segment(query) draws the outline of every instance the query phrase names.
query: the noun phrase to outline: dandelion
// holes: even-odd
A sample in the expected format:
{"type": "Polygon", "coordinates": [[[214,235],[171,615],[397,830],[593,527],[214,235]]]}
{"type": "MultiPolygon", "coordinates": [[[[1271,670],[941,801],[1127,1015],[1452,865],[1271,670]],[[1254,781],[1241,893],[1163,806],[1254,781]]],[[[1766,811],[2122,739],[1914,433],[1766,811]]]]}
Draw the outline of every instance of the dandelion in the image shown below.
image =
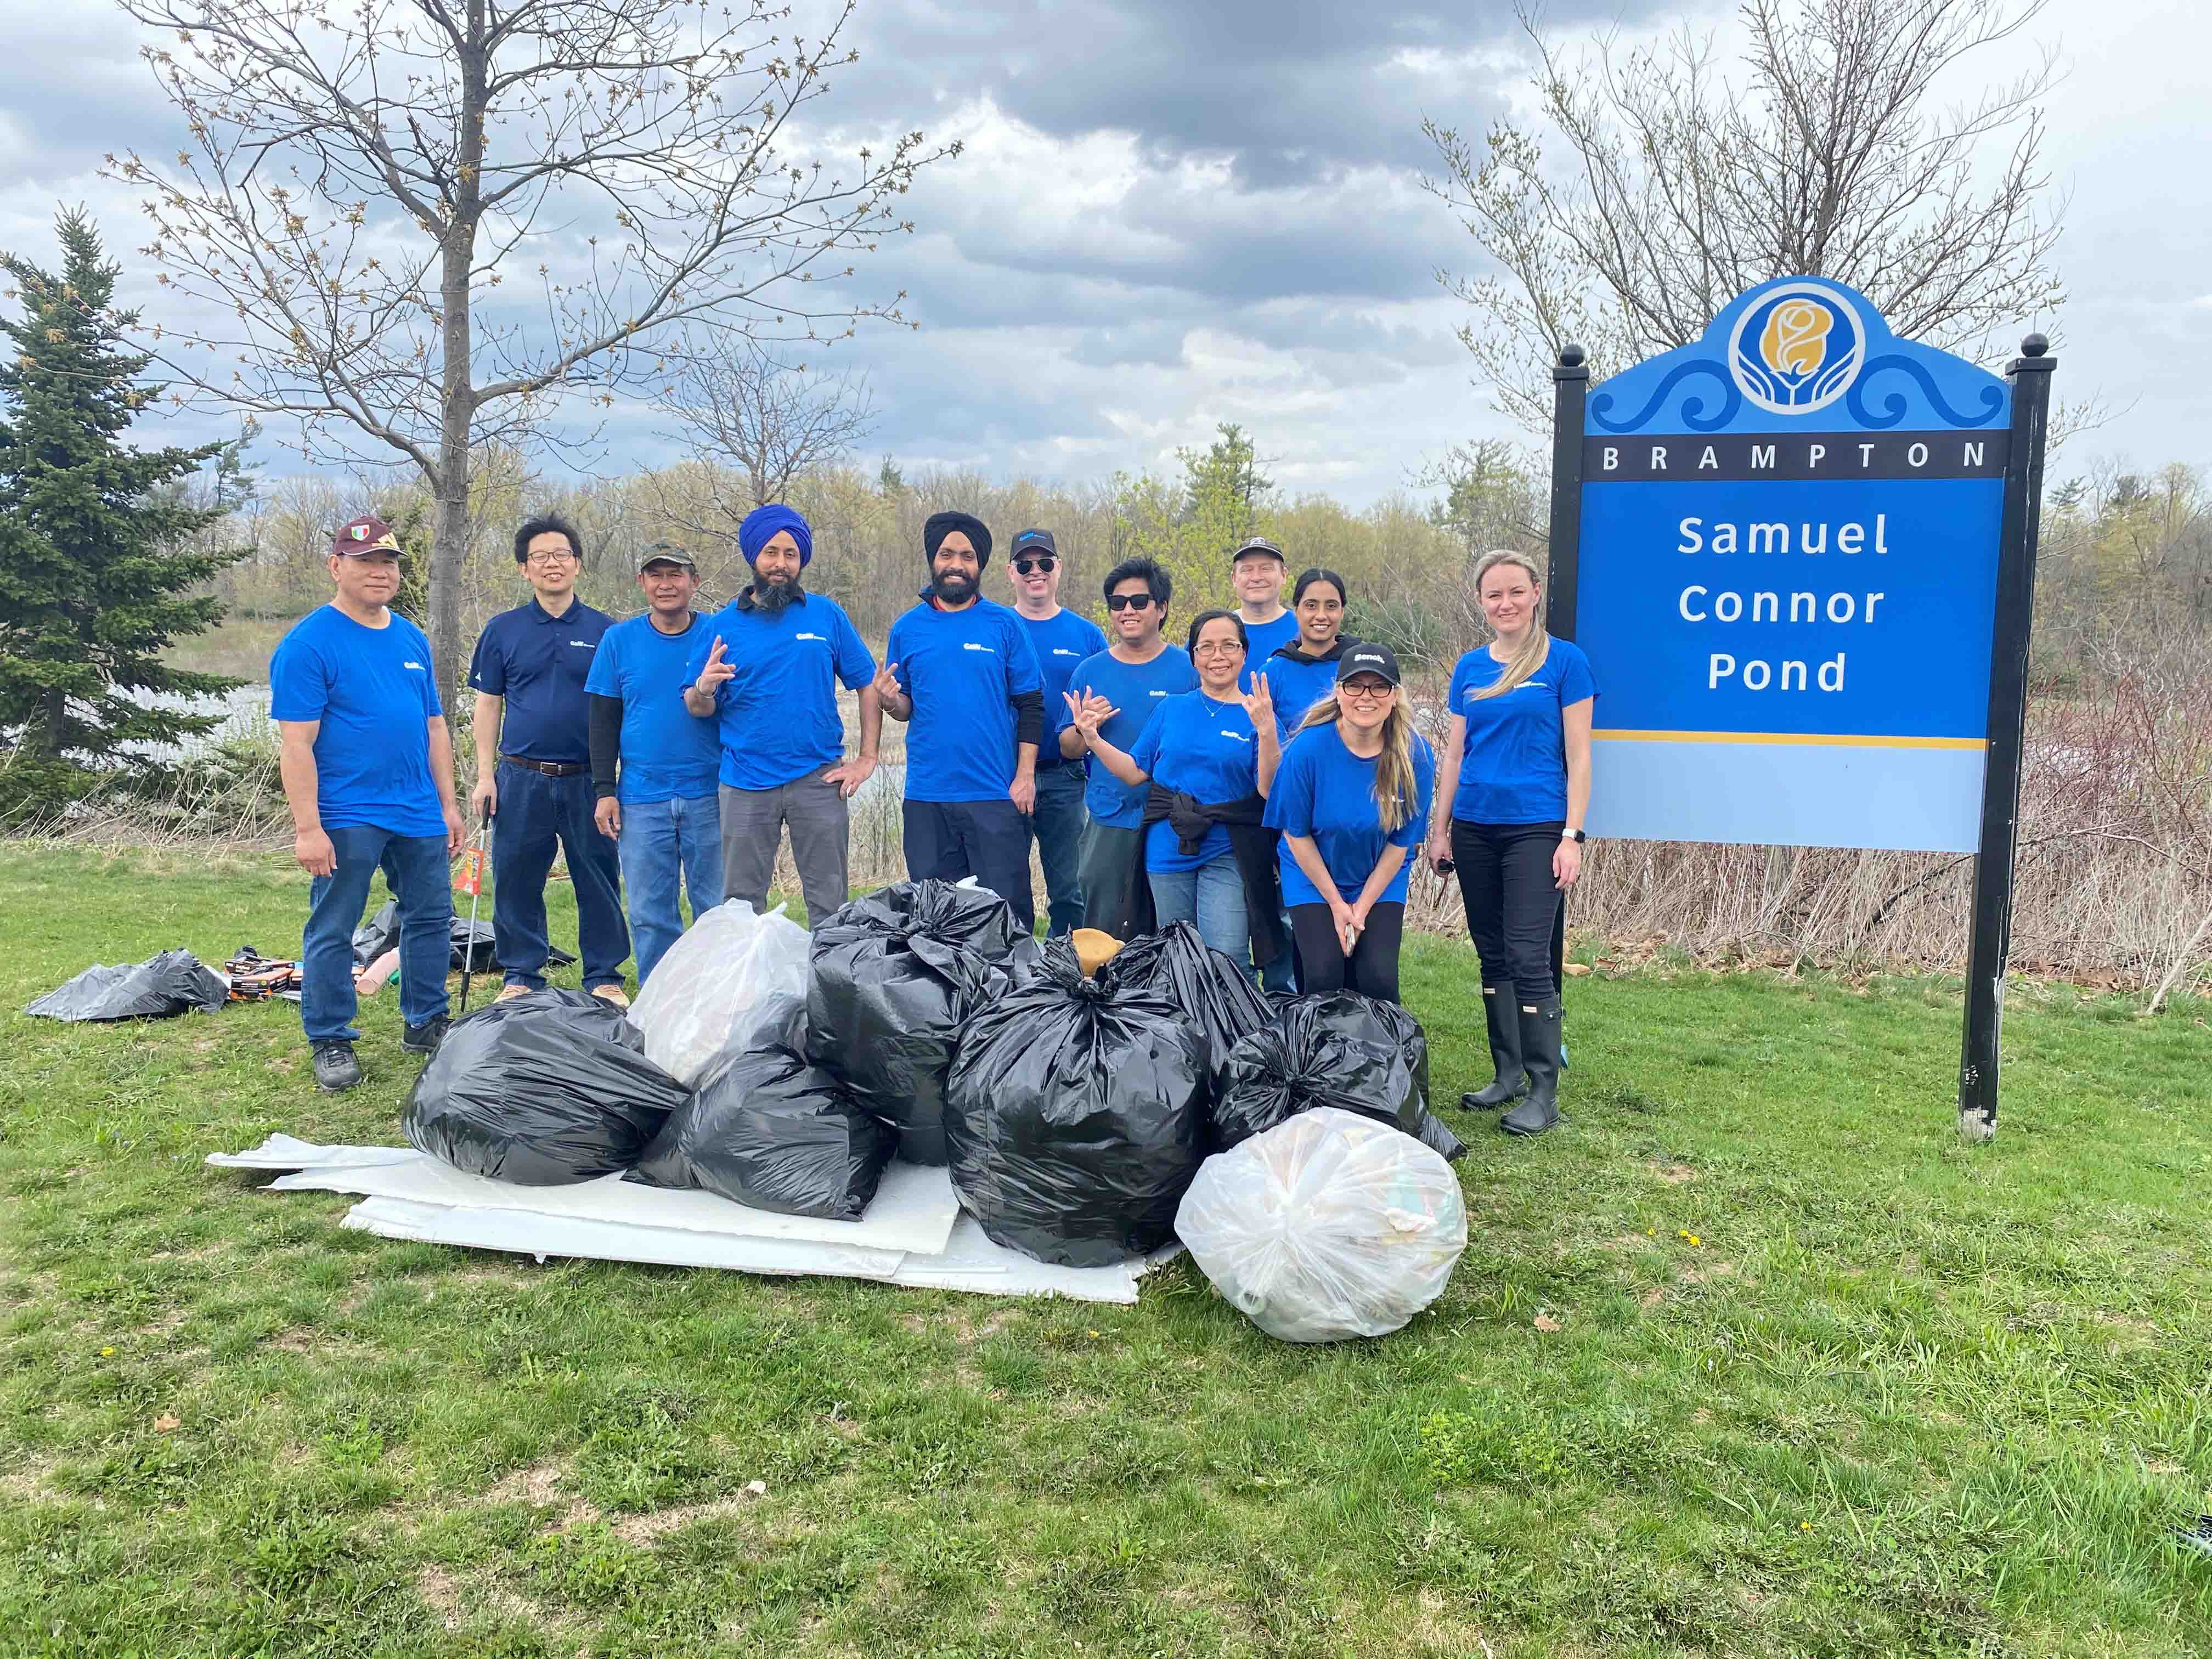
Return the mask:
{"type": "Polygon", "coordinates": [[[116,1351],[112,1346],[104,1346],[100,1352],[101,1357],[112,1357],[116,1351]]]}
{"type": "Polygon", "coordinates": [[[1087,1336],[1091,1339],[1096,1340],[1100,1337],[1100,1332],[1096,1329],[1091,1329],[1086,1332],[1087,1336]]]}
{"type": "Polygon", "coordinates": [[[1802,1532],[1809,1533],[1814,1529],[1812,1524],[1809,1521],[1801,1521],[1800,1528],[1802,1532]]]}

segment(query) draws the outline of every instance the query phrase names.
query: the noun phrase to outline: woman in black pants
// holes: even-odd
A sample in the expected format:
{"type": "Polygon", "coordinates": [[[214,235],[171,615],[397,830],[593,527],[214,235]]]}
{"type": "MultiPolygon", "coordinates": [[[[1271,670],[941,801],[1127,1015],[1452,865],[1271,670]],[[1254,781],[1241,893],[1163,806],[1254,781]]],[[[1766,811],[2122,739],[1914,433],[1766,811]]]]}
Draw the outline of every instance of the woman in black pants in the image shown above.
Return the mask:
{"type": "Polygon", "coordinates": [[[1507,1133],[1537,1135],[1554,1126],[1560,1053],[1560,1001],[1552,968],[1551,941],[1563,893],[1579,877],[1590,785],[1589,743],[1595,687],[1587,659],[1573,643],[1550,638],[1541,622],[1541,588],[1534,563],[1516,551],[1498,550],[1484,556],[1476,574],[1480,604],[1497,638],[1460,659],[1450,682],[1449,731],[1437,798],[1451,802],[1449,828],[1439,815],[1426,851],[1440,870],[1456,866],[1468,927],[1480,956],[1486,1024],[1496,1077],[1488,1088],[1462,1098],[1467,1108],[1502,1106],[1527,1094],[1500,1121],[1507,1133]]]}
{"type": "Polygon", "coordinates": [[[1334,690],[1314,705],[1283,751],[1267,799],[1266,823],[1282,833],[1279,859],[1281,891],[1293,925],[1301,991],[1310,995],[1346,988],[1381,1000],[1399,1000],[1398,961],[1410,864],[1424,841],[1435,763],[1427,743],[1414,732],[1395,654],[1381,646],[1355,643],[1339,657],[1334,690]]]}

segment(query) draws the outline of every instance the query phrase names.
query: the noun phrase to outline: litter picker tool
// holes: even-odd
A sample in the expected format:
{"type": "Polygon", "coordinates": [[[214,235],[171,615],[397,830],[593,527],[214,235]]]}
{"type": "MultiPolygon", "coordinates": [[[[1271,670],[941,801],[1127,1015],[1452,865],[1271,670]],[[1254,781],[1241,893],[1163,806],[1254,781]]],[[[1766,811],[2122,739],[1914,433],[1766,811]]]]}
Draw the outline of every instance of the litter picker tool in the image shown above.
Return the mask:
{"type": "Polygon", "coordinates": [[[460,1014],[465,1015],[467,1010],[477,939],[476,930],[486,856],[484,841],[489,830],[490,814],[488,804],[480,811],[477,834],[473,842],[464,852],[460,872],[456,881],[456,890],[467,892],[471,898],[468,930],[464,944],[464,981],[459,1006],[460,1014]]]}

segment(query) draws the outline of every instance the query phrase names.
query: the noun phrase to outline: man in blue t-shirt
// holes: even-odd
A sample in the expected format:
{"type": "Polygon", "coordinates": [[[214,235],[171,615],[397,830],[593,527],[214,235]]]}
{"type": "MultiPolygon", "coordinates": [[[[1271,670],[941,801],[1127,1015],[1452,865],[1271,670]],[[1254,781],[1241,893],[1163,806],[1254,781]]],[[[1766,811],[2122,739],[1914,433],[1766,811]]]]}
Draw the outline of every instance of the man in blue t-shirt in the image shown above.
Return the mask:
{"type": "Polygon", "coordinates": [[[617,851],[596,824],[586,685],[599,645],[613,619],[579,600],[574,586],[581,567],[581,538],[563,519],[548,514],[525,521],[514,537],[513,557],[532,591],[531,601],[491,617],[477,642],[468,682],[477,693],[474,721],[478,781],[471,798],[478,815],[493,820],[494,946],[505,978],[500,1000],[543,988],[550,948],[544,891],[557,845],[566,860],[577,906],[583,987],[617,1007],[628,1007],[620,970],[630,945],[620,902],[617,851]]]}
{"type": "Polygon", "coordinates": [[[617,843],[641,988],[683,930],[680,894],[687,887],[694,916],[723,901],[723,868],[717,790],[718,745],[713,730],[688,714],[681,698],[682,671],[694,647],[702,621],[691,607],[699,584],[696,564],[684,548],[661,543],[647,550],[635,578],[649,610],[610,628],[599,644],[586,683],[596,826],[617,843]]]}
{"type": "Polygon", "coordinates": [[[295,857],[313,878],[301,956],[301,1010],[318,1085],[336,1091],[360,1084],[351,942],[377,869],[383,869],[398,905],[404,1047],[434,1053],[449,1020],[446,987],[453,916],[449,862],[465,839],[455,799],[452,750],[427,640],[416,625],[388,609],[399,587],[400,546],[383,520],[364,516],[338,531],[328,562],[337,594],[289,630],[270,661],[271,715],[280,725],[280,775],[295,826],[295,857]]]}
{"type": "MultiPolygon", "coordinates": [[[[1133,749],[1161,700],[1198,688],[1198,678],[1187,652],[1162,637],[1173,589],[1170,574],[1147,557],[1133,557],[1116,565],[1104,579],[1103,592],[1114,640],[1105,651],[1082,662],[1071,677],[1058,714],[1056,747],[1071,760],[1085,753],[1082,735],[1070,722],[1075,710],[1094,701],[1101,706],[1100,736],[1124,753],[1133,749]]],[[[1091,767],[1085,803],[1089,819],[1081,872],[1087,925],[1123,939],[1129,938],[1134,882],[1142,878],[1143,813],[1148,791],[1122,784],[1102,766],[1091,767]]]]}
{"type": "Polygon", "coordinates": [[[910,723],[903,823],[907,863],[911,878],[975,879],[1006,899],[1025,931],[1034,928],[1034,907],[1029,872],[1029,819],[1036,797],[1036,757],[1044,726],[1041,675],[1028,634],[1012,610],[980,598],[980,581],[992,547],[991,533],[981,521],[965,513],[940,512],[926,520],[922,541],[932,578],[919,603],[894,621],[877,688],[893,718],[910,723]]]}
{"type": "MultiPolygon", "coordinates": [[[[1297,616],[1281,603],[1287,565],[1281,548],[1267,537],[1254,535],[1231,551],[1232,586],[1239,597],[1239,617],[1244,626],[1247,645],[1247,672],[1240,687],[1250,690],[1250,677],[1261,673],[1263,665],[1280,647],[1299,636],[1297,616]]],[[[1284,950],[1262,972],[1263,988],[1273,994],[1295,990],[1294,952],[1284,950]]],[[[1287,937],[1288,916],[1279,919],[1287,937]]]]}
{"type": "Polygon", "coordinates": [[[1064,696],[1075,667],[1108,647],[1105,635],[1092,621],[1059,605],[1058,594],[1064,569],[1051,531],[1035,528],[1020,532],[1013,543],[1007,571],[1016,599],[1014,609],[1028,634],[1041,673],[1044,727],[1036,760],[1035,805],[1030,822],[1048,896],[1048,936],[1060,937],[1085,924],[1085,901],[1080,880],[1080,859],[1085,821],[1085,763],[1063,757],[1057,738],[1068,719],[1064,696]]]}
{"type": "Polygon", "coordinates": [[[753,509],[738,527],[739,549],[754,573],[749,586],[704,625],[684,670],[683,704],[720,739],[720,806],[726,896],[763,909],[787,824],[810,925],[817,925],[849,896],[848,803],[877,768],[882,713],[874,660],[836,601],[804,590],[800,574],[811,560],[812,538],[806,519],[786,504],[774,502],[753,509]],[[840,684],[859,694],[859,753],[847,760],[836,692],[840,684]]]}

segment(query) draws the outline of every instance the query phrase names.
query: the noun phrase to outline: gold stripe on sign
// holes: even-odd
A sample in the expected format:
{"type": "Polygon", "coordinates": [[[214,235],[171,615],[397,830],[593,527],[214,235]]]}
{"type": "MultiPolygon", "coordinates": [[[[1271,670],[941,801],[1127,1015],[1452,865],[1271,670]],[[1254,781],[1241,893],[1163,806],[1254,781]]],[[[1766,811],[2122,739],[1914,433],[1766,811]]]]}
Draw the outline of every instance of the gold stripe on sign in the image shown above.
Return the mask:
{"type": "Polygon", "coordinates": [[[1870,748],[1981,750],[1986,747],[1986,739],[1943,737],[1770,733],[1596,729],[1591,732],[1592,740],[1625,742],[1659,742],[1698,744],[1830,746],[1870,748]]]}

